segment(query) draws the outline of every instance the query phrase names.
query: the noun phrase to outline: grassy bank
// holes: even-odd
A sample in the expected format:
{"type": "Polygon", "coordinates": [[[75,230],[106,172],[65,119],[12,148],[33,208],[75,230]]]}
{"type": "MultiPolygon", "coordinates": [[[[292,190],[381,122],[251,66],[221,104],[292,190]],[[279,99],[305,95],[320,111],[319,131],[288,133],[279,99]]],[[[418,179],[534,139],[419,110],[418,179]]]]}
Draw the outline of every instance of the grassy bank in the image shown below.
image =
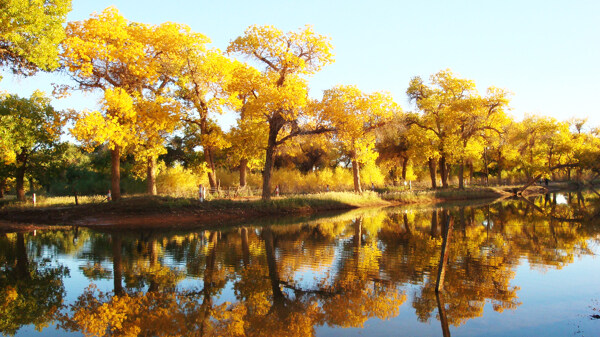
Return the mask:
{"type": "Polygon", "coordinates": [[[508,191],[509,187],[470,187],[472,188],[462,189],[454,188],[435,190],[411,191],[389,191],[381,193],[380,196],[383,200],[401,204],[422,204],[444,202],[458,200],[494,199],[510,195],[508,191]]]}
{"type": "Polygon", "coordinates": [[[79,199],[79,205],[75,207],[73,198],[43,198],[35,207],[31,202],[27,203],[9,202],[0,209],[0,218],[15,222],[46,224],[57,224],[82,223],[92,218],[97,222],[108,219],[110,223],[116,223],[127,217],[135,216],[140,217],[145,216],[160,219],[162,215],[186,217],[198,222],[222,222],[264,216],[294,214],[307,214],[325,211],[350,209],[361,207],[390,205],[375,193],[367,192],[360,195],[342,192],[332,192],[306,195],[296,195],[274,198],[270,201],[254,200],[240,200],[218,199],[202,202],[189,198],[176,198],[165,196],[135,196],[125,197],[116,202],[108,202],[99,196],[79,199]]]}

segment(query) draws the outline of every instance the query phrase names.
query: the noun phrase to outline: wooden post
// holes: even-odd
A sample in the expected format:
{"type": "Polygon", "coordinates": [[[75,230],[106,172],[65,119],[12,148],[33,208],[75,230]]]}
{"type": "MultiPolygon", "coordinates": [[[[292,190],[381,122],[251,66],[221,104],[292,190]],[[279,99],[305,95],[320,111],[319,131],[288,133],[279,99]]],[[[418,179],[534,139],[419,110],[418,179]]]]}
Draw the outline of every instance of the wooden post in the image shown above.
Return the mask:
{"type": "Polygon", "coordinates": [[[447,318],[446,313],[445,305],[442,297],[439,292],[436,292],[436,297],[438,305],[438,311],[440,318],[440,322],[442,330],[443,336],[444,337],[451,337],[447,318]]]}
{"type": "Polygon", "coordinates": [[[453,225],[453,221],[452,217],[448,215],[448,211],[444,211],[443,216],[443,223],[444,223],[442,247],[440,257],[440,259],[436,284],[436,292],[442,291],[448,257],[448,246],[450,238],[453,225]]]}

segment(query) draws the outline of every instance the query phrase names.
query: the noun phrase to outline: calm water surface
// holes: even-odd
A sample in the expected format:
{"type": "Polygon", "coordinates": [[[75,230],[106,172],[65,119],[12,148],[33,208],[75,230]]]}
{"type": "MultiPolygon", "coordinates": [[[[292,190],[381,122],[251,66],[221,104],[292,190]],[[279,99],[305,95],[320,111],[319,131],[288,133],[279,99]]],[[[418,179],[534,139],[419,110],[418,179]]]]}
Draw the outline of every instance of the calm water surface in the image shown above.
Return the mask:
{"type": "Polygon", "coordinates": [[[290,336],[386,336],[393,335],[416,336],[600,336],[600,290],[600,201],[596,195],[572,193],[478,205],[372,210],[358,210],[328,218],[311,219],[291,224],[247,224],[241,227],[210,231],[161,232],[157,230],[105,232],[82,228],[16,233],[0,233],[0,333],[9,336],[290,336]]]}

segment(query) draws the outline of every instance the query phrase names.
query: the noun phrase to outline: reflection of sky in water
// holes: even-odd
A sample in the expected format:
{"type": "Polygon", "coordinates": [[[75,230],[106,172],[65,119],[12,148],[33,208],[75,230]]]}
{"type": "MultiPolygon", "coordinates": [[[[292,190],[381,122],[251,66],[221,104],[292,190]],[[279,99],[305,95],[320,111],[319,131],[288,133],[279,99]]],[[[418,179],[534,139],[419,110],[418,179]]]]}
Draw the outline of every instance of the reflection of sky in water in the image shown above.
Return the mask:
{"type": "MultiPolygon", "coordinates": [[[[456,218],[450,242],[451,254],[462,254],[469,249],[475,256],[461,255],[449,260],[449,267],[455,268],[453,279],[447,275],[447,283],[453,280],[472,285],[474,280],[464,279],[469,273],[462,275],[460,269],[463,264],[469,268],[493,271],[499,261],[505,261],[506,272],[512,273],[508,286],[521,288],[516,291],[518,306],[513,310],[495,311],[491,298],[484,299],[482,316],[470,317],[460,326],[449,325],[453,335],[468,336],[527,336],[534,335],[555,336],[600,334],[600,321],[588,318],[594,312],[591,308],[600,298],[600,248],[594,239],[587,240],[588,252],[574,248],[572,260],[559,261],[560,268],[545,263],[546,259],[558,259],[565,256],[564,249],[582,244],[575,240],[579,226],[542,220],[538,223],[530,222],[541,217],[539,211],[520,223],[512,216],[496,217],[500,209],[512,209],[504,206],[491,212],[480,212],[467,231],[456,218]],[[475,233],[472,242],[461,241],[470,229],[475,233]],[[498,252],[504,249],[513,256],[503,256],[498,252]]],[[[286,232],[284,226],[274,228],[274,255],[281,277],[289,278],[281,281],[307,291],[319,290],[319,282],[325,280],[328,286],[333,286],[339,273],[356,270],[368,278],[369,286],[381,287],[392,277],[401,277],[396,290],[406,295],[406,301],[400,306],[398,315],[384,321],[375,317],[366,321],[363,327],[342,328],[323,322],[324,326],[314,326],[317,336],[363,336],[396,335],[421,336],[442,335],[437,305],[432,303],[428,321],[420,322],[416,317],[415,300],[421,295],[424,285],[435,281],[436,268],[416,269],[406,261],[428,260],[429,265],[436,265],[439,258],[439,247],[426,254],[422,250],[440,240],[431,238],[431,211],[410,211],[411,226],[407,229],[402,218],[406,211],[399,211],[400,218],[387,218],[378,233],[363,228],[360,244],[354,240],[356,221],[349,221],[336,237],[328,240],[300,229],[297,237],[286,232]],[[365,254],[375,252],[376,266],[360,265],[365,254]],[[388,237],[376,236],[386,231],[388,237]],[[288,266],[282,265],[287,260],[288,266]]],[[[104,251],[91,253],[95,249],[89,241],[80,250],[70,254],[60,253],[57,247],[43,246],[38,257],[29,254],[30,259],[47,257],[70,269],[70,276],[63,279],[66,292],[65,304],[73,303],[92,282],[103,291],[113,291],[113,264],[110,247],[103,247],[104,251]],[[95,262],[110,272],[110,279],[89,280],[83,273],[82,268],[95,262]]],[[[185,271],[190,260],[204,268],[209,250],[200,250],[209,243],[204,236],[198,238],[197,253],[187,251],[185,244],[174,249],[165,243],[171,240],[170,234],[157,234],[156,239],[161,246],[159,262],[169,268],[185,271]]],[[[225,230],[216,247],[216,274],[224,271],[230,273],[240,268],[239,235],[236,229],[225,230]]],[[[226,281],[214,298],[215,305],[240,301],[236,286],[242,277],[238,274],[229,274],[226,281]]],[[[263,265],[263,277],[269,278],[265,264],[264,238],[259,227],[249,230],[251,246],[255,248],[250,263],[263,265]]],[[[134,255],[146,262],[149,256],[131,251],[136,245],[137,236],[124,236],[122,255],[124,269],[135,264],[134,255]]],[[[51,325],[40,333],[36,333],[32,326],[24,326],[16,336],[82,336],[58,331],[51,325]]],[[[188,275],[178,282],[177,289],[201,290],[204,286],[203,275],[188,275]]],[[[282,291],[292,301],[296,296],[291,289],[281,285],[282,291]]],[[[556,195],[557,204],[567,204],[565,195],[556,195]]],[[[598,229],[591,227],[581,233],[598,233],[598,229]]],[[[461,298],[460,294],[447,294],[447,296],[461,298]]],[[[522,212],[524,204],[514,208],[522,212]]],[[[104,234],[92,233],[99,238],[104,234]]],[[[30,235],[26,240],[35,240],[30,235]]],[[[461,289],[455,285],[452,289],[461,289]]]]}
{"type": "Polygon", "coordinates": [[[556,203],[559,204],[564,204],[564,205],[568,204],[567,198],[562,194],[557,194],[556,197],[556,203]]]}

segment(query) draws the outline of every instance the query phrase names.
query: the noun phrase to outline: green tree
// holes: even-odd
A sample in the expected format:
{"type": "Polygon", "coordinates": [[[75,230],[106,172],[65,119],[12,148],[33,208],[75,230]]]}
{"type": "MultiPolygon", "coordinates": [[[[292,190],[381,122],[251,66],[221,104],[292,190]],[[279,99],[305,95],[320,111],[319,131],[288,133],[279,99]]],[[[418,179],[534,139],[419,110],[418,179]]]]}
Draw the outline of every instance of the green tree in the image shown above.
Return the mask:
{"type": "Polygon", "coordinates": [[[14,158],[13,162],[17,196],[18,200],[25,201],[24,178],[26,173],[38,155],[52,151],[57,146],[64,121],[59,112],[50,105],[50,99],[44,96],[43,92],[35,91],[30,98],[21,98],[16,95],[6,95],[0,99],[0,128],[10,137],[11,147],[5,150],[3,157],[8,158],[14,158]]]}

